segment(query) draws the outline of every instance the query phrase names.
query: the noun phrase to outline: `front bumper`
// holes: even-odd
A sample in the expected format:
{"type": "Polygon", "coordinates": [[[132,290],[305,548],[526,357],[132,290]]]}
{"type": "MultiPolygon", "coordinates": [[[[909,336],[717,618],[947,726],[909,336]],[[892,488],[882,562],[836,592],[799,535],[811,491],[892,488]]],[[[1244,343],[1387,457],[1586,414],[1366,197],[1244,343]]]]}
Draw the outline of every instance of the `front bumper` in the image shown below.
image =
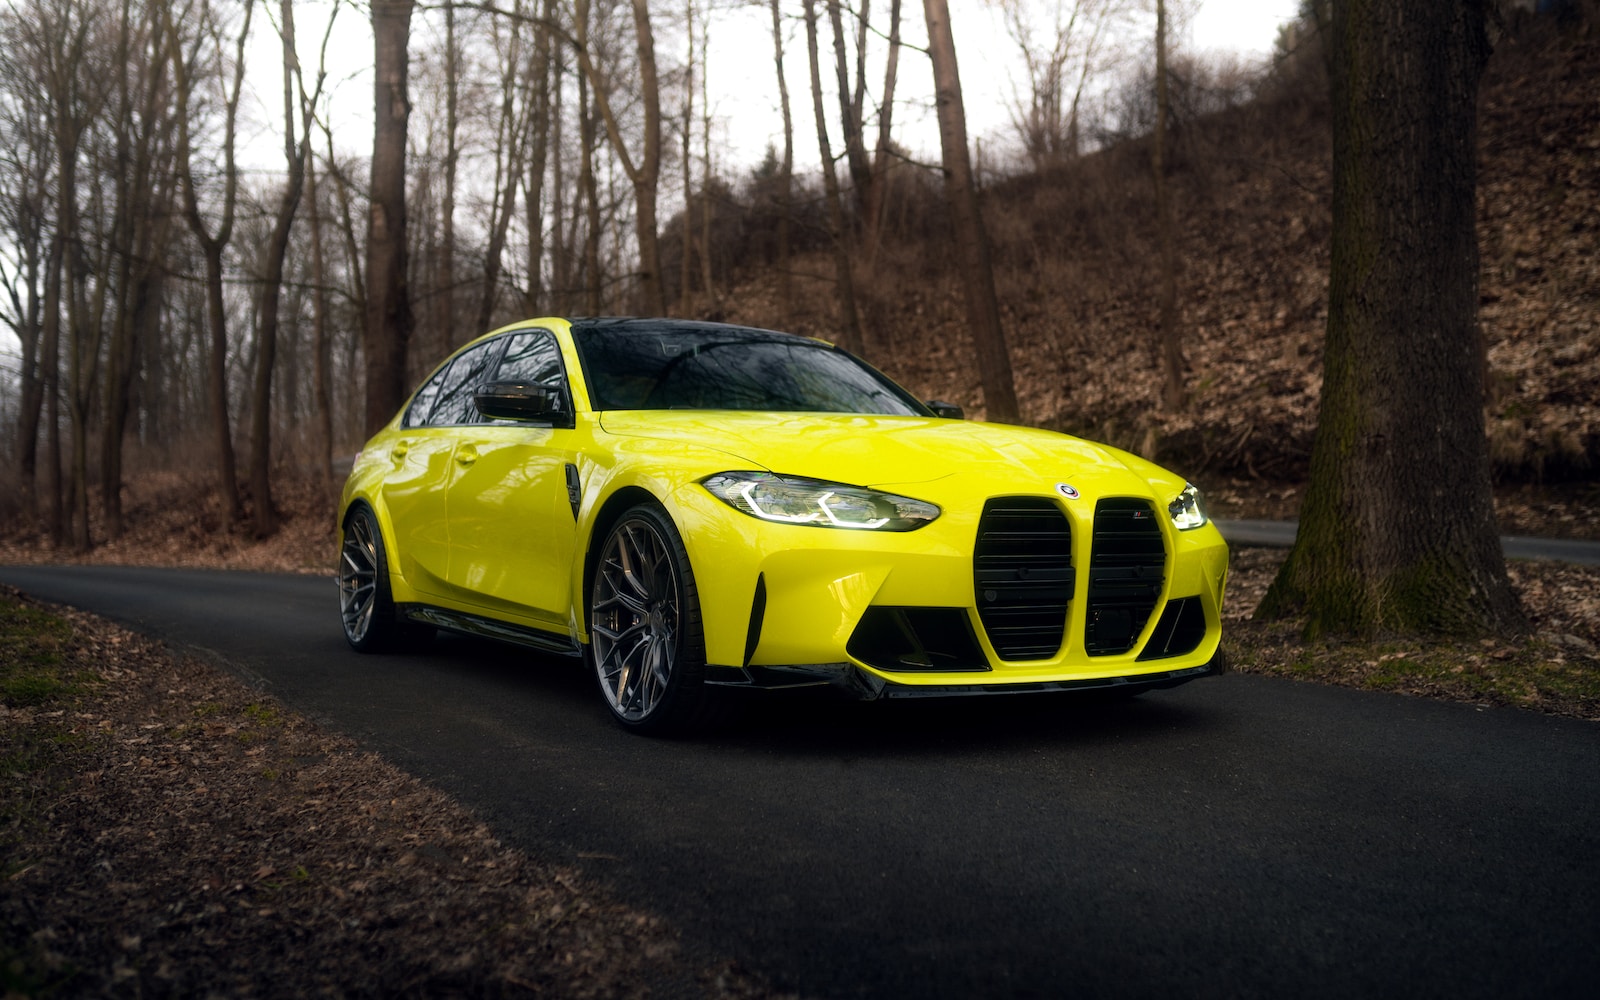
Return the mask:
{"type": "Polygon", "coordinates": [[[1094,688],[1167,686],[1220,671],[1220,615],[1227,575],[1227,546],[1213,525],[1180,532],[1152,500],[1124,497],[1077,505],[1033,494],[1024,521],[1042,510],[1062,523],[1058,559],[1039,570],[1024,564],[1012,573],[1051,581],[1036,592],[1055,598],[1056,625],[1020,644],[991,611],[996,589],[979,563],[994,521],[985,502],[948,506],[939,521],[909,533],[830,530],[767,523],[734,513],[700,489],[680,496],[688,521],[715,528],[684,532],[700,593],[708,660],[721,683],[755,688],[839,684],[872,698],[1094,688]],[[1104,523],[1127,512],[1107,509],[1132,500],[1148,505],[1149,517],[1138,517],[1148,551],[1141,566],[1106,557],[1114,545],[1104,523]],[[1131,613],[1121,601],[1124,592],[1140,595],[1131,613]]]}

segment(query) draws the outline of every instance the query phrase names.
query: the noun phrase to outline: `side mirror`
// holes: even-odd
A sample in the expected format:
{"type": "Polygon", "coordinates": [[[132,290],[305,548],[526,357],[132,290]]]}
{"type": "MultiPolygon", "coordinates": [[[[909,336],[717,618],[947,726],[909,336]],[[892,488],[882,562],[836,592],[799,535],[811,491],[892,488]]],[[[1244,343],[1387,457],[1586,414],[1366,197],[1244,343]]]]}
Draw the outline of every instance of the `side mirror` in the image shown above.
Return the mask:
{"type": "Polygon", "coordinates": [[[479,384],[474,393],[474,403],[479,412],[488,418],[544,423],[566,427],[572,426],[572,417],[566,404],[565,395],[559,388],[540,384],[511,381],[496,381],[479,384]]]}
{"type": "Polygon", "coordinates": [[[925,405],[938,417],[959,420],[964,419],[964,411],[962,407],[956,404],[937,400],[928,400],[925,405]]]}

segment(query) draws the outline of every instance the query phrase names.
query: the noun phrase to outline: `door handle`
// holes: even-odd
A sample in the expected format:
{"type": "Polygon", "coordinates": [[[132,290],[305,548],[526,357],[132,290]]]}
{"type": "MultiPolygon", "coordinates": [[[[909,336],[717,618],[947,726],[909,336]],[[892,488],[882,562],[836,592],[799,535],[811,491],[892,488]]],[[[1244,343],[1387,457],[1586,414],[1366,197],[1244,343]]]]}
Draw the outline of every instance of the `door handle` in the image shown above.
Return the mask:
{"type": "Polygon", "coordinates": [[[456,451],[455,460],[457,464],[463,467],[468,467],[475,463],[480,456],[474,447],[468,446],[463,446],[456,451]]]}

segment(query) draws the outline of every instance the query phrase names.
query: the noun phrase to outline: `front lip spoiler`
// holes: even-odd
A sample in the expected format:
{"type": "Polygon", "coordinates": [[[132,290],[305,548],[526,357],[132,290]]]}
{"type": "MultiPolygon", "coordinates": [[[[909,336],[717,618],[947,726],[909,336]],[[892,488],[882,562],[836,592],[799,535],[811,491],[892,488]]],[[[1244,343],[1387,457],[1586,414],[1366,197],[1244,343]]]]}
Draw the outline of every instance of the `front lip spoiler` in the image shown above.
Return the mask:
{"type": "Polygon", "coordinates": [[[1109,690],[1130,693],[1175,687],[1201,677],[1219,675],[1228,671],[1225,655],[1220,647],[1209,663],[1193,667],[1129,676],[1005,684],[904,685],[889,681],[849,663],[808,664],[745,667],[709,666],[707,683],[716,687],[771,690],[828,687],[837,689],[863,700],[929,698],[1109,690]]]}

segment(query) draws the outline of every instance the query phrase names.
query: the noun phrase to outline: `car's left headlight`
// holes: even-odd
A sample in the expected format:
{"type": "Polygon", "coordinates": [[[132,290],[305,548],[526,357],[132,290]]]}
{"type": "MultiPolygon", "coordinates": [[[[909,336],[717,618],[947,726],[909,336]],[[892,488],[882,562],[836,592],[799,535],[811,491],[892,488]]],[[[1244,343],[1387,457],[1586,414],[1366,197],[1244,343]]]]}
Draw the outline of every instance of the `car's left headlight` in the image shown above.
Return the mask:
{"type": "Polygon", "coordinates": [[[1200,491],[1192,484],[1186,484],[1184,489],[1168,506],[1168,510],[1175,526],[1180,530],[1191,530],[1202,526],[1207,523],[1208,518],[1200,491]]]}
{"type": "Polygon", "coordinates": [[[708,491],[741,512],[766,521],[807,526],[865,530],[910,531],[921,527],[940,516],[940,508],[927,502],[874,490],[814,479],[774,475],[769,472],[720,472],[701,481],[708,491]]]}

